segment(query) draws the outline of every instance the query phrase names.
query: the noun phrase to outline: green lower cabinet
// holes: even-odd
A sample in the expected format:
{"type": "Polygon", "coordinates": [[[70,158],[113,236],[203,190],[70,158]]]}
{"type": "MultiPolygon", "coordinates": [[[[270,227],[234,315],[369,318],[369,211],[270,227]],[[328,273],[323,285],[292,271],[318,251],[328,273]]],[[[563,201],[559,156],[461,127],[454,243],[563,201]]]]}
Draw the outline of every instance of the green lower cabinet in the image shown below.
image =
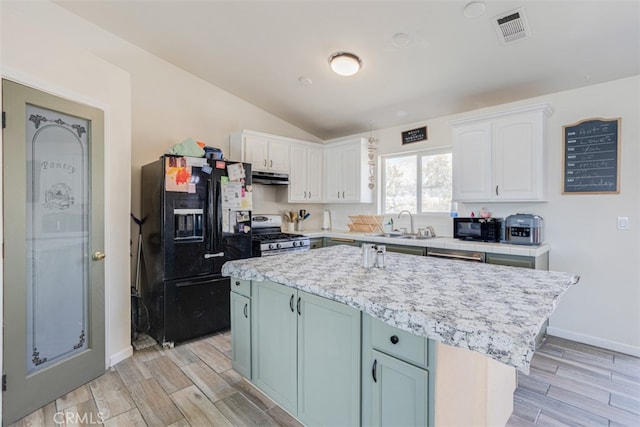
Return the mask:
{"type": "Polygon", "coordinates": [[[424,370],[375,350],[371,350],[371,358],[373,359],[371,377],[372,385],[372,397],[370,418],[372,426],[428,426],[428,396],[429,384],[428,371],[424,370]]]}
{"type": "Polygon", "coordinates": [[[252,382],[276,402],[306,425],[334,425],[355,426],[360,425],[360,374],[361,364],[360,341],[361,313],[351,307],[268,281],[254,282],[252,294],[253,309],[252,326],[252,382]]]}
{"type": "Polygon", "coordinates": [[[251,301],[248,297],[231,292],[231,322],[233,326],[231,331],[232,355],[232,365],[235,370],[247,379],[251,379],[251,337],[250,333],[251,329],[251,301]]]}
{"type": "Polygon", "coordinates": [[[312,238],[308,239],[310,240],[309,248],[311,249],[315,249],[320,248],[324,246],[324,238],[320,237],[318,238],[312,238]]]}
{"type": "Polygon", "coordinates": [[[389,252],[395,252],[413,255],[423,256],[426,255],[426,249],[427,248],[423,247],[400,245],[385,244],[386,250],[389,252]]]}
{"type": "Polygon", "coordinates": [[[253,311],[252,316],[252,346],[251,350],[252,370],[252,382],[281,406],[292,414],[297,414],[297,313],[295,309],[297,294],[296,290],[270,281],[260,282],[253,281],[252,288],[253,311]]]}
{"type": "Polygon", "coordinates": [[[340,303],[299,291],[301,301],[298,322],[298,418],[307,426],[360,426],[360,344],[361,316],[360,311],[340,303]]]}
{"type": "Polygon", "coordinates": [[[388,325],[370,316],[364,314],[362,324],[362,426],[434,426],[434,392],[435,384],[433,374],[435,367],[435,345],[432,341],[388,325]]]}

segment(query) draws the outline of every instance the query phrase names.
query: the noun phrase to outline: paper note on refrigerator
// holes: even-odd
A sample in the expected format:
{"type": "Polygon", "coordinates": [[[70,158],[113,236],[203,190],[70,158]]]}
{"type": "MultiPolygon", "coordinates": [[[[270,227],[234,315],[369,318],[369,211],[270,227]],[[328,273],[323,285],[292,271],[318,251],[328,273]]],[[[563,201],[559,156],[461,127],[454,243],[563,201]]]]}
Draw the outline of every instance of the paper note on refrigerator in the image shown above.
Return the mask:
{"type": "Polygon", "coordinates": [[[244,190],[242,182],[221,182],[222,196],[222,209],[238,210],[242,208],[242,199],[244,190]]]}
{"type": "Polygon", "coordinates": [[[237,182],[242,180],[246,176],[245,173],[244,167],[242,163],[237,163],[235,164],[228,164],[227,167],[227,171],[229,178],[230,182],[231,181],[237,182]]]}
{"type": "Polygon", "coordinates": [[[165,191],[184,192],[189,192],[189,185],[191,181],[192,170],[191,166],[188,166],[185,157],[178,157],[168,156],[165,161],[165,191]]]}

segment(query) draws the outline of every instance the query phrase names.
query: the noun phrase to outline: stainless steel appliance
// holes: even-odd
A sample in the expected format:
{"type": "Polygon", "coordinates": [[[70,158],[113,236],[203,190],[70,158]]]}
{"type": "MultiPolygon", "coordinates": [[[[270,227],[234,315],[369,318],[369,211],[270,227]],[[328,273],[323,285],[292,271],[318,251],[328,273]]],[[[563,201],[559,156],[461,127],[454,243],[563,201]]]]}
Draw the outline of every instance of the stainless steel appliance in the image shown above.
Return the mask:
{"type": "Polygon", "coordinates": [[[439,248],[433,248],[429,247],[427,250],[427,256],[431,256],[450,259],[484,263],[485,261],[486,255],[484,252],[474,251],[458,250],[439,248]]]}
{"type": "Polygon", "coordinates": [[[505,226],[506,226],[505,241],[513,244],[530,245],[538,245],[544,242],[544,223],[543,218],[537,215],[517,213],[518,214],[507,216],[505,226]]]}
{"type": "Polygon", "coordinates": [[[282,219],[280,215],[256,214],[252,216],[252,228],[253,232],[252,239],[252,252],[254,257],[267,256],[296,251],[300,252],[309,250],[310,244],[309,238],[302,235],[296,234],[284,233],[281,231],[282,219]]]}
{"type": "Polygon", "coordinates": [[[251,211],[238,209],[242,204],[230,196],[237,195],[241,202],[248,202],[251,195],[246,186],[251,183],[251,165],[212,159],[174,156],[163,156],[158,160],[142,167],[142,226],[143,264],[141,295],[149,315],[150,335],[165,347],[171,347],[174,343],[183,341],[228,328],[230,324],[230,279],[221,275],[222,265],[229,260],[251,257],[251,211]]]}
{"type": "Polygon", "coordinates": [[[453,220],[453,236],[458,239],[491,242],[499,242],[503,239],[504,223],[503,218],[488,218],[462,217],[455,217],[453,220]]]}

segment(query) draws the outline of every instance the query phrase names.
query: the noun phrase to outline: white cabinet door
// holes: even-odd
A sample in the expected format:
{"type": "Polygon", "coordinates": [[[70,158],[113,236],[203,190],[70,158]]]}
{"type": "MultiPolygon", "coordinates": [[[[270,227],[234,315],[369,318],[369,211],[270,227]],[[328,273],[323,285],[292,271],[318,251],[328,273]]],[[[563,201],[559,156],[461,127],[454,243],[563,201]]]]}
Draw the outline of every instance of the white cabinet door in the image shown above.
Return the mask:
{"type": "Polygon", "coordinates": [[[369,166],[366,159],[366,142],[362,137],[346,143],[340,143],[332,147],[327,148],[325,154],[325,202],[369,203],[373,201],[373,191],[368,186],[369,166]]]}
{"type": "Polygon", "coordinates": [[[341,195],[342,197],[342,201],[349,202],[358,202],[360,197],[359,191],[362,166],[361,163],[361,150],[360,146],[355,144],[345,147],[341,154],[342,168],[342,181],[343,187],[341,195]]]}
{"type": "Polygon", "coordinates": [[[253,170],[268,171],[269,169],[269,142],[267,138],[251,135],[244,135],[244,157],[242,161],[253,164],[252,165],[253,170]]]}
{"type": "Polygon", "coordinates": [[[307,201],[312,202],[322,202],[323,176],[323,150],[319,148],[307,148],[307,155],[306,186],[307,194],[307,201]]]}
{"type": "Polygon", "coordinates": [[[290,156],[291,164],[289,178],[289,202],[302,202],[306,201],[307,189],[307,147],[300,145],[292,144],[290,148],[290,156]]]}
{"type": "Polygon", "coordinates": [[[492,176],[491,169],[491,123],[486,123],[475,124],[453,128],[453,138],[454,142],[452,154],[453,160],[453,199],[461,201],[483,201],[491,199],[492,176]]]}
{"type": "Polygon", "coordinates": [[[326,150],[325,155],[325,202],[338,202],[342,201],[343,184],[342,173],[343,168],[342,163],[341,149],[333,147],[326,150]]]}
{"type": "Polygon", "coordinates": [[[492,194],[496,200],[523,200],[538,199],[544,196],[541,192],[544,182],[542,150],[542,144],[540,144],[539,127],[534,113],[496,120],[493,124],[493,149],[492,156],[494,161],[493,176],[494,189],[492,194]]]}
{"type": "Polygon", "coordinates": [[[269,171],[276,172],[281,172],[288,173],[290,164],[289,159],[289,149],[290,145],[289,142],[270,139],[268,149],[268,163],[269,171]]]}
{"type": "Polygon", "coordinates": [[[546,197],[546,151],[545,132],[546,118],[551,110],[545,103],[453,123],[453,198],[457,201],[544,201],[546,197]]]}
{"type": "Polygon", "coordinates": [[[322,202],[323,152],[322,148],[315,148],[300,144],[292,144],[290,150],[290,159],[291,161],[289,179],[289,197],[288,201],[291,203],[298,202],[322,202]]]}

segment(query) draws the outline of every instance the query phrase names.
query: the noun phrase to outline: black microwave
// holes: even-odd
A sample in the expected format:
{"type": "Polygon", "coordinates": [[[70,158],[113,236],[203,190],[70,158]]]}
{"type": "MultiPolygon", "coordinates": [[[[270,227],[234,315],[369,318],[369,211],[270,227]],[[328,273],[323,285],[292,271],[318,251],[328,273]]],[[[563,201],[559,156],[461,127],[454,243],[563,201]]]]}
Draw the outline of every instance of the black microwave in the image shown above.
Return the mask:
{"type": "Polygon", "coordinates": [[[504,222],[503,218],[489,218],[457,217],[453,219],[453,232],[454,238],[468,240],[491,242],[499,242],[503,239],[504,233],[504,222]]]}

